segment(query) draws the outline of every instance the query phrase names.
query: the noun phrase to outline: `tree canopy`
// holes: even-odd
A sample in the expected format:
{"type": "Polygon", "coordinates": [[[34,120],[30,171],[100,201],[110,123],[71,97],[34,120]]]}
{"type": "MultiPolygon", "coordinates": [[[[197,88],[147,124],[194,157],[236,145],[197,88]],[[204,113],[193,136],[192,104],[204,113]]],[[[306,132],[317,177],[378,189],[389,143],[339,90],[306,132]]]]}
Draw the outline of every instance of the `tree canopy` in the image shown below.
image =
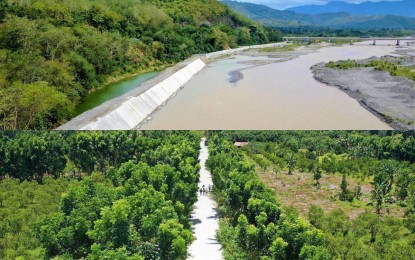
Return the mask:
{"type": "Polygon", "coordinates": [[[2,162],[0,169],[0,259],[13,259],[21,257],[26,259],[63,258],[77,259],[81,258],[94,259],[112,258],[129,259],[186,259],[187,247],[193,239],[189,217],[197,196],[197,184],[199,177],[199,149],[200,135],[192,132],[165,132],[4,132],[0,133],[2,162]]]}

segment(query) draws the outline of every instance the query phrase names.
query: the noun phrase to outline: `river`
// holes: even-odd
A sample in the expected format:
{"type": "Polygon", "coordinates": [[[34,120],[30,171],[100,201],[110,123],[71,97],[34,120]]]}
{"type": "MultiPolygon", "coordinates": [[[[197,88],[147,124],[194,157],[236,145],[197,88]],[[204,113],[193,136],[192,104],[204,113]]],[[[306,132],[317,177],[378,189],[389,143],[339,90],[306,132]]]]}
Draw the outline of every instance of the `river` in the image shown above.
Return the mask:
{"type": "MultiPolygon", "coordinates": [[[[364,59],[373,56],[381,56],[393,53],[397,49],[392,41],[389,46],[378,41],[378,46],[371,46],[367,43],[359,43],[353,46],[347,45],[336,47],[325,47],[302,53],[297,57],[287,61],[278,61],[278,55],[269,58],[266,53],[259,57],[242,53],[214,62],[187,83],[177,96],[170,100],[165,107],[154,113],[150,121],[142,125],[141,129],[183,129],[254,130],[276,129],[281,130],[314,130],[343,129],[365,130],[370,129],[390,129],[392,128],[363,107],[359,103],[337,88],[328,86],[317,81],[313,77],[310,67],[316,63],[348,59],[364,59]],[[231,82],[230,73],[244,77],[236,82],[231,82]],[[271,61],[274,57],[274,62],[261,65],[265,61],[271,61]]],[[[280,58],[287,55],[282,53],[280,58]]]]}

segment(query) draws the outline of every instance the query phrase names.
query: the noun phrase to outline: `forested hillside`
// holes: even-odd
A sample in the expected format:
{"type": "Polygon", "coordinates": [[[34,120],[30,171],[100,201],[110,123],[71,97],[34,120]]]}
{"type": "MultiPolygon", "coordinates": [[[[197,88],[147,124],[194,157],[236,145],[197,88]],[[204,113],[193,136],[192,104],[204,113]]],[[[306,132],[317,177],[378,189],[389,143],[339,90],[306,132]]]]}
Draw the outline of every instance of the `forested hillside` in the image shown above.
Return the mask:
{"type": "Polygon", "coordinates": [[[28,0],[5,0],[0,2],[0,129],[49,129],[57,126],[71,118],[75,105],[89,92],[104,85],[110,77],[147,70],[157,69],[184,59],[193,54],[209,52],[242,45],[263,43],[268,42],[267,34],[262,27],[231,11],[225,6],[215,0],[178,0],[172,1],[150,0],[28,0]]]}
{"type": "Polygon", "coordinates": [[[393,15],[389,13],[380,15],[357,14],[344,12],[323,12],[316,14],[303,13],[287,10],[276,10],[264,5],[225,0],[224,3],[234,10],[240,12],[248,17],[265,25],[279,28],[305,26],[309,26],[322,28],[339,29],[357,29],[361,30],[386,29],[393,29],[397,30],[410,29],[415,29],[415,20],[413,16],[409,17],[403,16],[393,15]]]}
{"type": "Polygon", "coordinates": [[[339,1],[335,1],[329,2],[324,5],[308,5],[293,7],[285,10],[301,13],[312,14],[333,13],[344,12],[344,13],[364,15],[391,15],[402,16],[415,17],[415,0],[401,0],[399,1],[378,1],[380,2],[367,1],[359,3],[350,3],[339,1]]]}
{"type": "Polygon", "coordinates": [[[187,247],[193,239],[189,218],[195,201],[200,167],[198,161],[200,136],[191,132],[2,132],[0,136],[0,240],[0,259],[65,259],[186,259],[187,247]]]}
{"type": "Polygon", "coordinates": [[[225,258],[232,259],[236,255],[246,259],[327,259],[413,259],[415,255],[414,245],[415,241],[414,221],[415,217],[415,137],[413,132],[363,132],[335,131],[321,132],[236,131],[232,132],[210,132],[209,144],[211,149],[211,155],[209,162],[214,182],[218,190],[215,195],[224,216],[218,237],[224,244],[225,258]],[[249,141],[248,145],[238,149],[233,145],[233,141],[249,141]]]}

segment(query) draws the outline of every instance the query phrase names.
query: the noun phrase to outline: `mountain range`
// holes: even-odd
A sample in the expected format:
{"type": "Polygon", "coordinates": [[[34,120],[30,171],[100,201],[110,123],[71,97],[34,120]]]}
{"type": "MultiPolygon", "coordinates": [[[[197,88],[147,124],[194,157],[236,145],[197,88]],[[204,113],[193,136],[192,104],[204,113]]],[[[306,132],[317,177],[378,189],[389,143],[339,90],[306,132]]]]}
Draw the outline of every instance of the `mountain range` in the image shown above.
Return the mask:
{"type": "Polygon", "coordinates": [[[329,2],[328,4],[324,5],[309,5],[299,6],[287,9],[285,10],[305,14],[311,14],[334,13],[343,12],[345,13],[359,15],[393,15],[400,16],[415,17],[415,0],[405,0],[401,1],[389,1],[371,2],[369,1],[358,4],[354,4],[338,1],[329,2]]]}
{"type": "Polygon", "coordinates": [[[415,29],[415,18],[402,16],[390,15],[362,15],[352,14],[344,12],[311,14],[295,12],[290,10],[276,10],[264,5],[242,2],[230,1],[226,0],[221,2],[223,3],[235,11],[240,13],[250,18],[267,26],[276,27],[288,27],[305,26],[326,27],[336,29],[415,29]]]}

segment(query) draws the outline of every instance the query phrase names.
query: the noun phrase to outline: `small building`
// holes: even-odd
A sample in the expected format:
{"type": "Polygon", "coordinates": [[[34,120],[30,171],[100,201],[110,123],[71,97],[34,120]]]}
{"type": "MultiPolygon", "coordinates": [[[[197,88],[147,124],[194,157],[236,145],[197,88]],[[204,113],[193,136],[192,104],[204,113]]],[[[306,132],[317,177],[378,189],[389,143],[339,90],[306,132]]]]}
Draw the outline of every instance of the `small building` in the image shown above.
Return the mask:
{"type": "Polygon", "coordinates": [[[248,142],[235,142],[234,145],[235,146],[239,148],[246,146],[250,143],[248,142]]]}

